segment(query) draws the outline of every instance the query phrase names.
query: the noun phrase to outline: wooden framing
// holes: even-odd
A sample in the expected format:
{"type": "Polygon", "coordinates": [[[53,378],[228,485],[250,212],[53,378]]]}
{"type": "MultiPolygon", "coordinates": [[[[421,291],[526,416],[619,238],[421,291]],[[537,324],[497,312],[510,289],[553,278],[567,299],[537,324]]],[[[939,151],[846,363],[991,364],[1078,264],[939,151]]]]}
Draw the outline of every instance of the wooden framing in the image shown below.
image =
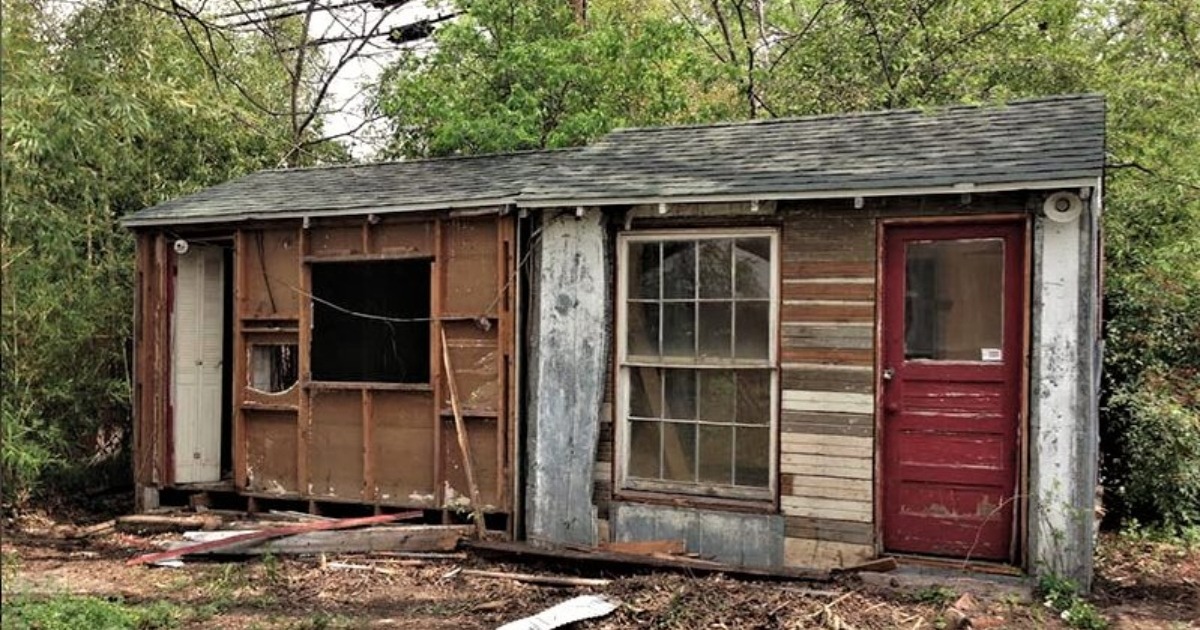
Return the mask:
{"type": "MultiPolygon", "coordinates": [[[[305,221],[298,220],[242,225],[224,232],[233,242],[231,354],[231,423],[232,477],[225,486],[247,498],[308,500],[312,509],[319,503],[357,503],[381,508],[414,508],[441,511],[452,521],[446,488],[452,479],[443,434],[448,426],[444,417],[445,377],[438,340],[444,330],[456,363],[464,362],[463,396],[475,397],[462,408],[472,432],[471,455],[484,461],[480,480],[488,511],[512,515],[514,400],[511,396],[514,334],[512,277],[516,274],[513,252],[515,215],[492,212],[460,216],[439,213],[381,218],[374,215],[305,221]],[[311,349],[313,341],[312,265],[330,263],[361,263],[394,260],[430,261],[430,367],[428,383],[314,382],[311,349]],[[257,343],[297,344],[297,385],[275,394],[249,388],[250,348],[257,343]],[[353,460],[342,446],[347,435],[329,427],[329,413],[352,413],[353,460]],[[493,362],[486,377],[472,371],[475,354],[493,362]],[[447,302],[447,282],[457,281],[458,307],[447,302]],[[354,397],[353,410],[342,404],[346,394],[354,397]],[[464,294],[460,278],[474,278],[464,294]],[[490,301],[489,313],[474,312],[490,301]],[[336,482],[324,476],[339,469],[336,482]],[[413,425],[415,409],[424,419],[413,425]],[[478,324],[485,333],[470,333],[478,324]]],[[[171,477],[170,339],[171,243],[178,238],[205,238],[212,228],[189,235],[148,230],[138,234],[138,309],[135,314],[136,478],[139,488],[166,489],[175,487],[171,477]]]]}

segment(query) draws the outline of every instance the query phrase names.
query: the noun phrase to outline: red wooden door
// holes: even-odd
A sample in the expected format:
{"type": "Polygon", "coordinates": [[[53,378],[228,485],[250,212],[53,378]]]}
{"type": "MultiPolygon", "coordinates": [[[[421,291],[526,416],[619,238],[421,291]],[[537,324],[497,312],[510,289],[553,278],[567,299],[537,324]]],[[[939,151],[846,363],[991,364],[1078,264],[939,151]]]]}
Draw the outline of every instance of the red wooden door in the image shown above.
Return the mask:
{"type": "Polygon", "coordinates": [[[884,233],[883,357],[881,378],[883,542],[888,551],[1010,561],[1014,556],[1014,511],[1017,491],[1024,310],[1024,222],[888,226],[884,233]]]}

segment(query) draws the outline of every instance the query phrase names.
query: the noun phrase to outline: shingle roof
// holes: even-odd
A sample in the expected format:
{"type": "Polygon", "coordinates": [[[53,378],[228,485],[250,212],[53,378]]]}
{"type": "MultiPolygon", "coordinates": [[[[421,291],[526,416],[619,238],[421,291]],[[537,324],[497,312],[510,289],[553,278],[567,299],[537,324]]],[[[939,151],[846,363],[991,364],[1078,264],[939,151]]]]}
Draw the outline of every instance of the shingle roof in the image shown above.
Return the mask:
{"type": "Polygon", "coordinates": [[[619,130],[575,154],[558,168],[553,177],[543,178],[525,188],[519,198],[521,206],[572,205],[636,200],[728,196],[779,198],[792,194],[815,196],[823,192],[856,190],[893,191],[902,195],[903,189],[1093,178],[1101,176],[1104,162],[1105,102],[1101,95],[1073,95],[1014,102],[1000,106],[960,106],[929,110],[898,110],[870,113],[767,120],[726,124],[619,130]]]}
{"type": "Polygon", "coordinates": [[[355,165],[345,165],[260,171],[137,212],[124,218],[125,226],[136,226],[222,222],[310,215],[480,207],[509,203],[522,187],[571,154],[574,150],[554,150],[355,165]]]}
{"type": "Polygon", "coordinates": [[[353,214],[479,207],[511,203],[531,207],[713,198],[766,199],[866,191],[882,194],[904,194],[906,190],[976,185],[994,187],[1101,177],[1104,160],[1105,102],[1100,95],[1071,95],[1015,102],[1000,106],[960,106],[929,110],[903,110],[705,125],[617,130],[586,148],[370,164],[262,171],[139,211],[123,219],[128,226],[223,222],[328,214],[353,214]]]}

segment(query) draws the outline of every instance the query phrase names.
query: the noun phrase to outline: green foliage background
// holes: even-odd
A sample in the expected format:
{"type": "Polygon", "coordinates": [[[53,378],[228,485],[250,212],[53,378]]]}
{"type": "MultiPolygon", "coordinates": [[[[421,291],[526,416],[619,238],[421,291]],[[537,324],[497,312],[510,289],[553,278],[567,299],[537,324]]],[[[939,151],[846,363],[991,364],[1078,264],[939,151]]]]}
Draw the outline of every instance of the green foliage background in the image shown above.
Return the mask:
{"type": "MultiPolygon", "coordinates": [[[[388,70],[378,86],[377,103],[393,129],[386,156],[414,157],[581,145],[619,127],[994,101],[1087,90],[1108,94],[1110,166],[1106,186],[1106,349],[1102,471],[1113,513],[1176,528],[1200,522],[1200,8],[1193,0],[592,0],[582,23],[566,0],[459,0],[459,19],[440,25],[430,46],[415,47],[388,70]]],[[[255,110],[209,80],[172,22],[123,0],[93,0],[61,29],[48,27],[46,15],[27,0],[4,0],[4,141],[3,460],[5,479],[24,493],[54,470],[79,470],[100,439],[128,427],[127,341],[132,297],[130,239],[114,224],[117,217],[148,204],[276,162],[286,151],[287,131],[255,119],[255,110]]],[[[265,93],[283,80],[264,56],[240,58],[239,76],[265,93]]]]}

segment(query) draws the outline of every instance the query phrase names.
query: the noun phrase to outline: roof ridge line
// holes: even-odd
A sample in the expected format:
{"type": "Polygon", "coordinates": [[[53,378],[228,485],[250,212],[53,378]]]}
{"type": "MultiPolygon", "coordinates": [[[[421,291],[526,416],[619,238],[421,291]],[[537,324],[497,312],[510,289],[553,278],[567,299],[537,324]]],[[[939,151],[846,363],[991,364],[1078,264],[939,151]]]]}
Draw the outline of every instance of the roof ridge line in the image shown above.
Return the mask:
{"type": "Polygon", "coordinates": [[[880,118],[913,113],[929,114],[939,112],[993,109],[997,110],[1016,105],[1057,102],[1076,100],[1104,100],[1104,94],[1099,92],[1083,92],[974,104],[951,104],[931,106],[926,108],[916,107],[897,109],[887,109],[793,116],[745,120],[732,120],[704,123],[692,123],[676,125],[643,126],[623,127],[614,129],[593,144],[585,145],[578,149],[587,149],[601,144],[610,136],[630,132],[662,132],[695,129],[705,129],[746,126],[766,126],[776,124],[791,124],[802,121],[818,121],[836,119],[880,118]]]}

